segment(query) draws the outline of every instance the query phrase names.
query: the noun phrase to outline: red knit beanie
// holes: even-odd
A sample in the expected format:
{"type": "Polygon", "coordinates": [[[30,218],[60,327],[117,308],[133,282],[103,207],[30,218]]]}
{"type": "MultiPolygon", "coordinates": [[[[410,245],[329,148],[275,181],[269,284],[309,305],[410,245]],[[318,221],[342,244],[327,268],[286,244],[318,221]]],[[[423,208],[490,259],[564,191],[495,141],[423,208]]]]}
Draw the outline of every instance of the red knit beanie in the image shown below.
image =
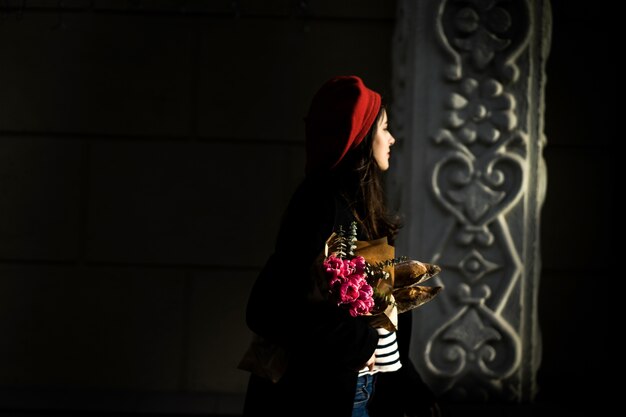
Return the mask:
{"type": "Polygon", "coordinates": [[[381,104],[381,95],[366,87],[361,79],[356,76],[336,76],[327,81],[318,91],[313,98],[308,114],[305,118],[306,138],[306,171],[307,175],[321,174],[329,171],[336,166],[345,156],[348,151],[361,143],[372,126],[380,110],[381,104]]]}

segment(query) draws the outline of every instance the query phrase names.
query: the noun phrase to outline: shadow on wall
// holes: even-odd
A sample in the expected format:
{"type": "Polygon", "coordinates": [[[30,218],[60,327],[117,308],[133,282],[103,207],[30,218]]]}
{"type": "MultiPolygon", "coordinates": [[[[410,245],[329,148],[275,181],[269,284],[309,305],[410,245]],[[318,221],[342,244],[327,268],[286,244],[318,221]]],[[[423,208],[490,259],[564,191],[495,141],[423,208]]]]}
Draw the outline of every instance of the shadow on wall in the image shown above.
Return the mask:
{"type": "Polygon", "coordinates": [[[390,76],[389,50],[396,3],[365,0],[357,10],[348,2],[303,4],[291,2],[187,2],[184,11],[177,2],[76,0],[71,2],[0,2],[0,262],[0,333],[7,335],[0,344],[0,409],[98,410],[229,414],[239,412],[248,374],[235,368],[251,337],[244,323],[245,304],[253,279],[271,251],[283,208],[303,173],[304,156],[302,119],[314,90],[332,74],[360,73],[376,89],[388,93],[390,76]]]}

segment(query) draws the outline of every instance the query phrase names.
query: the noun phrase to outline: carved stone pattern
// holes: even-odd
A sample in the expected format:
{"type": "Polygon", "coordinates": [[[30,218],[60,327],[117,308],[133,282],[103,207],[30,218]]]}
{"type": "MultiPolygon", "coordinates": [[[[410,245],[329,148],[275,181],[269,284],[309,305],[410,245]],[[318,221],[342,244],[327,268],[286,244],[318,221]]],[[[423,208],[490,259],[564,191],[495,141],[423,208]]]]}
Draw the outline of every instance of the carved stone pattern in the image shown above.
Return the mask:
{"type": "Polygon", "coordinates": [[[456,219],[455,225],[444,239],[437,261],[455,277],[452,286],[446,281],[447,290],[442,293],[449,319],[432,334],[426,346],[425,361],[429,369],[442,383],[444,392],[455,398],[478,400],[492,397],[516,399],[519,395],[516,380],[506,380],[513,375],[521,362],[521,342],[517,329],[503,317],[502,313],[522,272],[522,264],[504,216],[520,201],[526,184],[528,137],[518,126],[515,96],[506,89],[518,79],[519,71],[514,60],[528,44],[529,12],[521,13],[519,9],[528,6],[525,2],[486,0],[454,1],[443,0],[438,11],[437,36],[453,62],[445,71],[445,76],[451,81],[443,126],[433,137],[435,144],[444,150],[443,155],[434,166],[430,184],[435,197],[442,207],[456,219]]]}
{"type": "Polygon", "coordinates": [[[530,9],[526,1],[474,0],[442,0],[437,14],[437,28],[439,39],[451,62],[445,72],[445,76],[450,80],[459,80],[463,77],[464,63],[468,62],[473,70],[483,71],[493,64],[498,77],[507,82],[515,82],[519,76],[519,69],[515,63],[516,59],[528,43],[530,32],[530,9]]]}

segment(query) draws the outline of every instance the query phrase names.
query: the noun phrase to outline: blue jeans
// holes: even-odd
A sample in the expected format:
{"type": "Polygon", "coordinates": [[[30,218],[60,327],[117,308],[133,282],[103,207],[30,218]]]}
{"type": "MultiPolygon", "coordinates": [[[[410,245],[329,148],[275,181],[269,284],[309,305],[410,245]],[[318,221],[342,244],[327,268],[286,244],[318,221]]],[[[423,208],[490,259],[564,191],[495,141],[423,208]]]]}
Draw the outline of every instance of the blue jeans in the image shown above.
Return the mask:
{"type": "Polygon", "coordinates": [[[352,417],[369,417],[367,407],[370,399],[374,391],[375,375],[366,374],[358,377],[356,391],[352,413],[352,417]]]}

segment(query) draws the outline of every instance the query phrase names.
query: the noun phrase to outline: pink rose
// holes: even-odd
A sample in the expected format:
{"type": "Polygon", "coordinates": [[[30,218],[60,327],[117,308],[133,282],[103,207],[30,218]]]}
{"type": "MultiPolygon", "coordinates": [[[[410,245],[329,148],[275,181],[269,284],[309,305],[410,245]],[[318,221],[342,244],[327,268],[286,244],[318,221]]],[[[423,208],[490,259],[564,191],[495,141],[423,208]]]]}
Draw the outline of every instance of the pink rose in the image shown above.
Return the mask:
{"type": "Polygon", "coordinates": [[[355,271],[355,273],[360,274],[365,274],[366,261],[365,260],[362,256],[357,256],[349,261],[352,267],[355,271]]]}
{"type": "Polygon", "coordinates": [[[350,307],[349,312],[352,317],[356,317],[356,316],[368,314],[372,309],[374,305],[373,299],[369,298],[364,299],[360,298],[352,302],[350,307]]]}
{"type": "Polygon", "coordinates": [[[347,304],[352,302],[358,299],[360,294],[360,283],[354,280],[349,280],[341,284],[339,291],[339,298],[341,304],[347,304]]]}
{"type": "Polygon", "coordinates": [[[367,281],[366,268],[366,262],[363,257],[357,256],[351,259],[343,259],[331,254],[323,262],[323,266],[326,272],[330,289],[330,293],[337,305],[346,307],[351,315],[355,317],[361,315],[369,313],[374,306],[373,295],[373,290],[367,281]]]}

